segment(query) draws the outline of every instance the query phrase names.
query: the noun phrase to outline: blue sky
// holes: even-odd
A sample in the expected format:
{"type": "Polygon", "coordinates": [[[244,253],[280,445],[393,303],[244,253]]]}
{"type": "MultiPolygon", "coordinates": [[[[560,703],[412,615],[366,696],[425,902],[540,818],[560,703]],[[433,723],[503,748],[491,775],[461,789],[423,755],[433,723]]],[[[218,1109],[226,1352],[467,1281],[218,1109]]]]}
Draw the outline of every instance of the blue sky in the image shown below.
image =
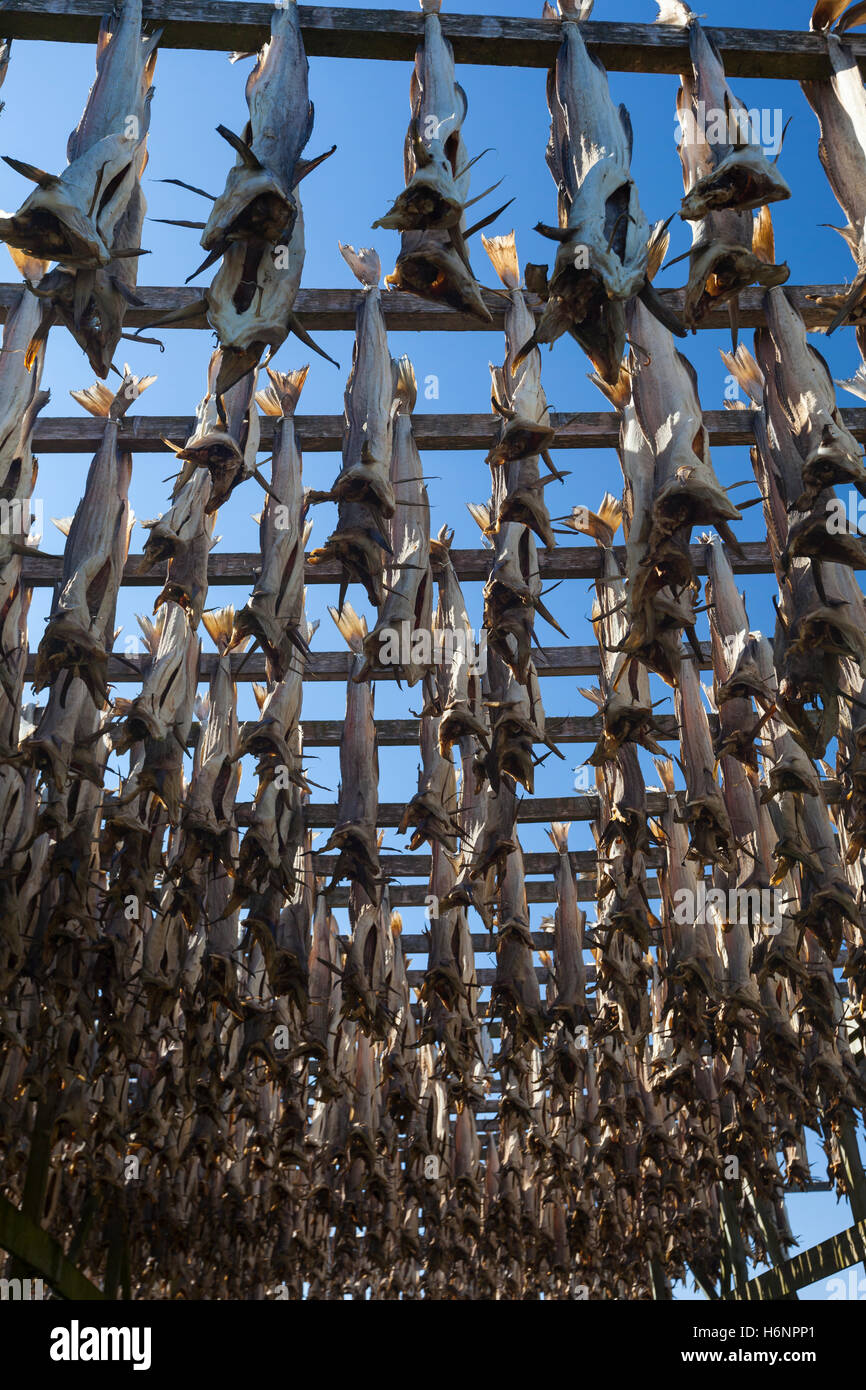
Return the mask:
{"type": "MultiPolygon", "coordinates": [[[[402,186],[402,149],[408,112],[410,63],[311,58],[310,91],[317,110],[309,156],[336,144],[338,152],[302,184],[307,250],[303,284],[311,288],[355,284],[336,242],[375,246],[388,273],[398,250],[398,234],[370,228],[402,186]]],[[[177,176],[219,193],[233,156],[214,128],[220,123],[240,131],[247,117],[243,90],[250,62],[231,66],[225,54],[163,50],[158,57],[145,189],[151,217],[203,218],[203,200],[155,180],[177,176]]],[[[544,70],[461,66],[458,75],[470,102],[463,134],[470,156],[493,147],[472,173],[474,193],[504,177],[495,199],[516,198],[493,231],[516,230],[520,262],[549,260],[552,246],[531,230],[537,220],[555,221],[555,189],[543,158],[548,129],[544,70]]],[[[778,260],[788,261],[792,283],[850,280],[853,263],[839,236],[822,225],[843,220],[817,159],[818,125],[796,82],[735,82],[744,104],[778,111],[791,122],[779,164],[794,196],[773,210],[778,260]]],[[[87,46],[15,42],[3,93],[0,151],[58,172],[65,163],[66,139],[80,116],[94,72],[94,50],[87,46]]],[[[683,184],[675,142],[674,103],[679,80],[673,76],[611,73],[611,94],[630,108],[635,140],[632,169],[648,219],[666,218],[679,207],[683,184]]],[[[418,412],[486,412],[489,408],[489,363],[502,361],[501,333],[394,333],[391,354],[409,353],[419,379],[438,377],[438,400],[418,399],[418,412]]],[[[115,359],[159,378],[134,409],[148,413],[191,415],[203,394],[212,338],[204,332],[164,332],[165,350],[123,343],[115,359]]],[[[489,497],[489,476],[481,451],[425,455],[433,533],[446,522],[455,529],[455,547],[478,546],[480,535],[464,504],[489,497]]],[[[340,414],[345,377],[351,360],[351,334],[316,334],[341,371],[311,354],[294,338],[283,345],[274,364],[283,370],[312,361],[299,412],[340,414]]],[[[547,489],[552,513],[561,515],[576,504],[596,505],[606,489],[621,493],[621,473],[613,450],[557,451],[557,463],[571,472],[563,487],[547,489]]],[[[146,221],[139,281],[147,286],[181,284],[202,258],[196,232],[146,221]]],[[[543,380],[551,408],[567,412],[608,408],[587,377],[590,364],[567,336],[543,356],[543,380]]],[[[50,335],[43,384],[51,388],[50,415],[81,415],[68,393],[93,381],[86,359],[62,328],[50,335]]],[[[78,501],[87,460],[81,456],[42,456],[37,490],[47,517],[71,515],[78,501]]],[[[706,10],[705,23],[723,26],[808,27],[809,4],[715,2],[706,10]]],[[[851,1224],[849,1206],[826,1194],[789,1198],[791,1226],[804,1247],[851,1224]]],[[[216,530],[226,551],[256,550],[261,490],[249,481],[220,513],[216,530]]],[[[704,409],[722,409],[726,374],[718,350],[729,345],[728,333],[700,332],[682,346],[698,370],[704,409]]],[[[131,497],[138,518],[151,518],[167,507],[171,456],[143,455],[135,460],[131,497]]],[[[573,643],[592,643],[589,587],[576,584],[556,590],[547,601],[573,643]]],[[[408,800],[415,788],[417,758],[412,750],[381,749],[381,799],[408,800]]],[[[588,750],[567,744],[564,763],[551,757],[538,771],[536,794],[546,796],[571,794],[575,767],[588,750]]],[[[593,712],[576,687],[588,679],[557,678],[542,683],[547,715],[593,712]]],[[[323,620],[313,646],[322,651],[342,646],[325,608],[336,594],[319,585],[308,590],[308,615],[323,620]]],[[[309,686],[305,711],[315,718],[342,718],[346,693],[338,683],[309,686]]],[[[817,341],[837,378],[852,375],[857,357],[852,331],[817,341]]],[[[375,691],[378,716],[405,716],[418,705],[418,694],[381,682],[375,691]]],[[[651,0],[596,3],[595,19],[647,22],[656,16],[651,0]]],[[[748,595],[751,626],[773,631],[770,579],[750,578],[748,595]]],[[[159,586],[122,593],[117,614],[125,635],[136,631],[135,612],[149,612],[159,586]]],[[[725,484],[753,476],[745,449],[716,449],[715,470],[725,484]]],[[[329,486],[339,468],[339,455],[307,454],[304,481],[317,488],[329,486]]],[[[30,187],[6,165],[0,165],[0,206],[13,211],[30,187]]],[[[312,778],[337,790],[337,750],[316,750],[312,778]]],[[[37,589],[31,610],[30,647],[38,644],[51,595],[37,589]]],[[[741,539],[759,539],[764,532],[760,507],[748,510],[736,529],[741,539]]],[[[333,508],[316,508],[312,544],[321,544],[332,528],[333,508]]],[[[528,826],[520,832],[525,851],[549,849],[543,826],[528,826]]],[[[483,284],[497,283],[477,236],[472,265],[483,284]]],[[[674,218],[670,256],[686,250],[691,240],[685,224],[674,218]]],[[[244,603],[248,588],[212,590],[212,603],[244,603]]],[[[481,626],[480,585],[465,586],[470,617],[481,626]]],[[[536,13],[524,3],[496,0],[496,14],[536,13]]],[[[571,848],[591,848],[589,826],[573,826],[571,848]]],[[[60,553],[63,537],[47,523],[43,549],[60,553]]],[[[240,716],[253,715],[251,688],[240,685],[240,716]]],[[[683,264],[660,276],[661,285],[682,284],[683,264]]],[[[420,908],[404,912],[406,930],[421,930],[420,908]]],[[[477,0],[446,4],[448,12],[478,12],[477,0]]],[[[539,620],[540,641],[563,641],[539,620]]],[[[351,602],[366,612],[361,590],[351,590],[351,602]]],[[[140,552],[145,536],[136,527],[131,548],[140,552]]],[[[550,908],[532,905],[533,927],[550,908]]],[[[822,1153],[817,1150],[813,1172],[823,1178],[822,1153]]],[[[802,1297],[826,1298],[820,1285],[802,1297]]],[[[246,772],[241,795],[255,790],[246,772]]],[[[0,278],[16,278],[10,260],[0,278]]],[[[401,845],[392,829],[385,845],[401,845]]],[[[211,271],[194,282],[206,287],[211,271]]]]}

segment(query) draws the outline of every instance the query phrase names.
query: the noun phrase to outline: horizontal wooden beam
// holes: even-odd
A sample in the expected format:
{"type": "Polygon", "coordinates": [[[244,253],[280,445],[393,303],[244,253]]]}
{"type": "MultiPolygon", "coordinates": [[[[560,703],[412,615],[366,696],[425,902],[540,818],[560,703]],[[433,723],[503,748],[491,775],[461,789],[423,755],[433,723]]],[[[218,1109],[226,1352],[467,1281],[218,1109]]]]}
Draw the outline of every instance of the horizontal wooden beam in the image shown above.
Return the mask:
{"type": "MultiPolygon", "coordinates": [[[[389,852],[381,855],[380,863],[384,873],[395,878],[419,878],[429,879],[432,863],[430,854],[389,852]]],[[[524,871],[528,875],[555,875],[559,862],[559,855],[552,852],[524,852],[524,871]]],[[[573,870],[579,873],[595,873],[598,857],[595,850],[570,850],[570,857],[573,870]]],[[[314,863],[317,873],[323,876],[333,874],[338,862],[336,856],[314,853],[314,863]]],[[[648,867],[658,867],[664,864],[664,853],[656,848],[646,853],[645,860],[648,867]]]]}
{"type": "MultiPolygon", "coordinates": [[[[601,734],[602,726],[600,716],[552,716],[546,720],[546,733],[555,742],[569,744],[595,742],[601,734]]],[[[376,719],[377,742],[379,747],[414,745],[419,744],[419,721],[412,719],[376,719]]],[[[309,720],[301,719],[305,747],[339,747],[343,728],[343,720],[309,720]]],[[[659,738],[667,740],[678,738],[677,724],[674,715],[662,715],[657,718],[657,733],[659,738]]],[[[194,726],[190,742],[194,743],[198,736],[198,726],[194,726]]]]}
{"type": "MultiPolygon", "coordinates": [[[[500,332],[504,326],[504,304],[501,295],[485,287],[480,288],[493,323],[402,291],[391,291],[382,297],[386,326],[391,332],[500,332]]],[[[295,302],[295,310],[307,331],[318,333],[333,331],[354,331],[356,312],[364,293],[349,288],[301,288],[295,302]]],[[[185,286],[144,286],[135,291],[142,305],[128,307],[124,320],[126,329],[151,326],[160,315],[201,304],[201,289],[185,286]]],[[[842,293],[846,285],[786,285],[786,293],[810,330],[825,328],[832,318],[832,309],[820,307],[814,300],[815,295],[824,298],[842,293]]],[[[752,286],[741,292],[739,314],[741,328],[753,328],[764,324],[763,290],[752,286]]],[[[21,294],[21,283],[0,283],[0,323],[4,321],[21,294]]],[[[702,329],[724,330],[730,328],[727,306],[712,308],[698,326],[702,329]]],[[[159,325],[159,333],[178,329],[211,329],[202,309],[196,316],[177,323],[159,325]]],[[[683,311],[684,289],[660,288],[661,299],[677,314],[683,311]]],[[[542,306],[536,295],[527,296],[536,317],[541,315],[542,306]]]]}
{"type": "Polygon", "coordinates": [[[66,1257],[61,1246],[50,1233],[35,1223],[5,1197],[0,1194],[0,1247],[31,1269],[64,1299],[76,1301],[85,1300],[90,1301],[105,1300],[102,1291],[82,1274],[66,1257]]]}
{"type": "MultiPolygon", "coordinates": [[[[545,647],[534,656],[538,676],[558,677],[599,675],[599,656],[597,646],[545,647]]],[[[325,682],[346,681],[350,674],[354,658],[348,651],[312,652],[304,668],[304,682],[325,682]]],[[[139,682],[150,658],[113,653],[109,656],[107,678],[113,684],[139,682]]],[[[261,652],[251,654],[235,653],[230,656],[232,675],[239,682],[263,682],[267,679],[265,657],[261,652]]],[[[199,664],[199,680],[210,680],[220,661],[215,653],[202,653],[199,664]]],[[[392,680],[395,675],[395,667],[374,669],[371,677],[375,680],[392,680]]],[[[702,668],[707,669],[712,665],[709,644],[702,643],[702,668]]],[[[32,680],[36,662],[35,654],[30,654],[26,668],[26,679],[32,680]]]]}
{"type": "MultiPolygon", "coordinates": [[[[539,570],[544,580],[573,579],[594,579],[600,572],[600,549],[594,545],[562,545],[550,550],[540,548],[538,552],[539,570]]],[[[216,552],[208,557],[208,582],[211,587],[234,585],[253,585],[262,563],[261,552],[216,552]]],[[[55,584],[61,580],[63,561],[61,555],[39,554],[24,558],[23,571],[25,583],[33,587],[43,587],[55,584]]],[[[490,549],[452,550],[451,559],[462,582],[484,582],[489,575],[492,553],[490,549]]],[[[741,542],[742,558],[729,551],[729,558],[735,573],[751,574],[773,572],[767,542],[741,542]]],[[[122,583],[127,586],[162,588],[165,571],[164,565],[146,565],[142,554],[132,554],[125,565],[122,583]]],[[[306,564],[305,584],[337,584],[342,576],[336,563],[306,564]]],[[[691,558],[696,574],[706,574],[706,547],[697,544],[690,547],[691,558]]],[[[621,568],[625,568],[625,547],[614,547],[621,568]]],[[[483,489],[479,473],[479,492],[483,489]]]]}
{"type": "MultiPolygon", "coordinates": [[[[428,884],[416,884],[392,884],[389,889],[389,899],[391,907],[414,906],[427,906],[428,884]]],[[[553,880],[530,880],[526,882],[527,903],[555,905],[556,899],[556,888],[553,880]]],[[[596,902],[596,886],[594,881],[578,879],[576,884],[578,900],[582,902],[596,902]]],[[[348,887],[338,886],[329,897],[334,907],[348,907],[348,887]]],[[[657,878],[651,877],[646,882],[647,897],[651,900],[658,900],[659,890],[657,878]]]]}
{"type": "MultiPolygon", "coordinates": [[[[499,435],[500,422],[493,414],[417,414],[412,417],[416,443],[422,451],[461,450],[489,451],[499,435]]],[[[194,430],[194,418],[185,416],[142,416],[125,417],[119,424],[120,442],[134,454],[146,453],[171,454],[165,439],[182,446],[194,430]]],[[[551,413],[551,424],[558,431],[551,447],[555,449],[589,449],[617,446],[620,424],[616,412],[551,413]]],[[[34,450],[42,454],[94,452],[101,442],[103,430],[99,419],[40,416],[33,431],[34,450]]],[[[343,430],[343,415],[300,415],[295,418],[296,431],[303,452],[340,452],[343,430]]],[[[755,443],[750,411],[705,411],[702,416],[709,433],[711,447],[749,446],[755,443]]],[[[858,441],[866,440],[866,408],[842,409],[841,416],[858,441]]],[[[274,418],[261,417],[260,452],[270,452],[273,446],[274,418]]],[[[479,468],[478,486],[481,490],[490,484],[479,468]]]]}
{"type": "Polygon", "coordinates": [[[729,1299],[736,1297],[747,1301],[779,1300],[823,1278],[828,1278],[866,1259],[866,1220],[862,1220],[840,1233],[787,1260],[783,1263],[749,1280],[739,1294],[728,1294],[729,1299]]]}
{"type": "MultiPolygon", "coordinates": [[[[411,60],[423,27],[422,14],[415,12],[300,6],[300,19],[308,55],[406,61],[411,60]]],[[[145,20],[163,29],[162,45],[167,48],[213,50],[254,49],[268,36],[271,4],[237,2],[229,6],[217,0],[144,0],[145,20]]],[[[458,62],[492,66],[549,67],[560,39],[560,22],[533,18],[451,14],[442,14],[442,29],[453,45],[458,62]]],[[[706,29],[721,50],[728,76],[805,78],[826,76],[829,70],[823,37],[801,31],[722,28],[706,29]]],[[[680,73],[688,62],[687,41],[682,27],[591,20],[582,26],[587,44],[609,70],[680,73]]],[[[6,37],[84,43],[95,43],[102,0],[4,0],[2,28],[6,37]]],[[[866,62],[866,39],[856,34],[847,37],[862,67],[866,62]]]]}

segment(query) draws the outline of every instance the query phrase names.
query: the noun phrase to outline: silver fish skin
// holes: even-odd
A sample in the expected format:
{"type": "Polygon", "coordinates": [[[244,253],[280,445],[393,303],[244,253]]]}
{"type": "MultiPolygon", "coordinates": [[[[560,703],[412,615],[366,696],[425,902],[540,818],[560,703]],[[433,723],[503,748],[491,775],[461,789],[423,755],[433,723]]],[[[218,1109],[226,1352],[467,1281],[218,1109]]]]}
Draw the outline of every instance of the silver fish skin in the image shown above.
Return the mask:
{"type": "Polygon", "coordinates": [[[387,528],[393,560],[385,576],[385,598],[376,624],[364,642],[369,671],[385,663],[412,687],[425,675],[427,668],[422,644],[425,633],[431,641],[433,579],[430,564],[429,501],[423,479],[423,465],[415,443],[411,418],[416,398],[415,373],[407,356],[392,364],[399,404],[393,427],[390,479],[396,508],[387,528]]]}
{"type": "MultiPolygon", "coordinates": [[[[117,228],[126,210],[144,164],[155,50],[160,35],[141,38],[141,0],[127,0],[116,29],[102,27],[97,54],[97,75],[79,126],[73,131],[68,144],[69,165],[58,178],[24,165],[21,169],[39,185],[14,216],[0,219],[0,237],[22,250],[61,263],[65,268],[95,271],[111,262],[117,228]],[[97,193],[103,192],[97,208],[97,193]]],[[[140,248],[123,248],[125,253],[140,252],[140,248]]]]}
{"type": "Polygon", "coordinates": [[[256,394],[256,402],[265,413],[276,418],[270,486],[271,490],[264,502],[259,524],[262,565],[252,596],[237,615],[233,645],[249,634],[254,634],[262,644],[266,656],[269,678],[277,681],[285,674],[293,649],[304,650],[304,550],[312,528],[304,519],[304,497],[301,455],[294,424],[294,415],[308,370],[308,366],[285,374],[268,369],[270,387],[256,394]]]}
{"type": "Polygon", "coordinates": [[[132,470],[132,454],[119,448],[118,423],[132,403],[155,378],[136,378],[127,372],[116,395],[99,383],[85,391],[71,393],[90,413],[105,420],[102,441],[89,470],[84,493],[67,532],[61,587],[37,653],[34,683],[37,690],[55,682],[62,671],[75,671],[85,681],[97,706],[108,698],[107,664],[113,638],[116,603],[128,550],[133,518],[127,497],[132,470]]]}

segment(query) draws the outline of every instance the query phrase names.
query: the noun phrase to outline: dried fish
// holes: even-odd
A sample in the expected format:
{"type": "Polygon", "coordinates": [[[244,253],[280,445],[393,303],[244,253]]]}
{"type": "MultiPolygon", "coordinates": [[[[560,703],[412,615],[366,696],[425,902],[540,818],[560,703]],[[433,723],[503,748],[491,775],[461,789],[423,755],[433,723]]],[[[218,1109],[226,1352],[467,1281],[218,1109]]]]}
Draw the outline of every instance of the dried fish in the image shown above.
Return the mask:
{"type": "MultiPolygon", "coordinates": [[[[577,340],[605,381],[616,382],[626,338],[625,304],[639,294],[673,331],[684,332],[649,284],[647,246],[650,232],[630,173],[632,126],[624,106],[614,107],[603,67],[588,51],[579,26],[592,12],[593,0],[559,0],[562,41],[546,87],[552,127],[546,157],[558,191],[558,228],[539,223],[535,230],[559,244],[553,272],[548,282],[546,267],[534,276],[532,288],[540,290],[546,303],[537,327],[515,357],[515,368],[536,345],[554,342],[566,330],[577,340]]],[[[556,12],[546,3],[545,18],[556,18],[556,12]]]]}

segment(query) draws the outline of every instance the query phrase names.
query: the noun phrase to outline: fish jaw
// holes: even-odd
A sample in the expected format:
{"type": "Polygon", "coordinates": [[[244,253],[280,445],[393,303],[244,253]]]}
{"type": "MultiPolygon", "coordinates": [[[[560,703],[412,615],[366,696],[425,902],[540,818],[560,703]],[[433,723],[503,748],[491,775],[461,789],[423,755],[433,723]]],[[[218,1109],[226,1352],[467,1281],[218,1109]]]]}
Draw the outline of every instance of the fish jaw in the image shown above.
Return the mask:
{"type": "Polygon", "coordinates": [[[464,261],[447,242],[425,236],[410,249],[405,240],[393,273],[384,279],[388,287],[405,291],[433,301],[444,303],[457,310],[468,313],[488,323],[492,323],[492,317],[484,301],[481,290],[464,261]]]}
{"type": "Polygon", "coordinates": [[[215,201],[200,241],[202,248],[208,251],[221,249],[234,241],[273,244],[282,239],[288,242],[293,232],[298,213],[298,204],[291,191],[267,169],[252,170],[240,164],[230,171],[224,192],[215,201]]]}
{"type": "Polygon", "coordinates": [[[787,199],[791,196],[790,189],[775,166],[769,162],[761,152],[753,148],[734,150],[713,170],[698,180],[682,200],[680,215],[682,219],[691,221],[706,217],[710,212],[725,210],[746,211],[787,199]]]}
{"type": "Polygon", "coordinates": [[[769,266],[746,247],[722,241],[713,240],[706,245],[693,250],[684,301],[683,320],[688,328],[697,327],[713,307],[734,297],[742,290],[756,282],[768,289],[784,284],[791,274],[787,265],[769,266]]]}
{"type": "Polygon", "coordinates": [[[445,230],[459,226],[463,211],[463,203],[453,186],[450,165],[444,157],[435,163],[417,170],[410,181],[397,197],[388,213],[372,224],[374,229],[379,227],[401,231],[445,230]]]}

